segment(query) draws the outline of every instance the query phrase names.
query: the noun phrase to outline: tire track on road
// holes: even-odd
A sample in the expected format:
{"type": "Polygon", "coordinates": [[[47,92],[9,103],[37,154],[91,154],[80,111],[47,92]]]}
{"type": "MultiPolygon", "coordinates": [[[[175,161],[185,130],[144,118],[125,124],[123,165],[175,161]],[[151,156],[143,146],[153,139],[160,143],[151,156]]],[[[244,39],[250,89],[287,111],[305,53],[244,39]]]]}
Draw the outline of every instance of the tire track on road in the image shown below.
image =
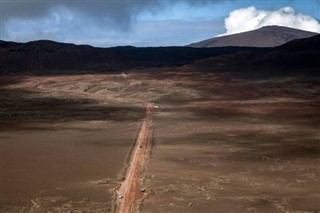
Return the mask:
{"type": "Polygon", "coordinates": [[[149,149],[148,148],[150,129],[152,121],[152,111],[154,107],[154,103],[148,103],[146,107],[146,116],[143,122],[135,144],[135,146],[131,155],[131,159],[128,167],[126,173],[125,179],[118,190],[117,190],[116,211],[120,213],[132,213],[137,211],[137,202],[142,196],[141,188],[142,184],[142,179],[141,175],[146,165],[148,154],[149,149]]]}

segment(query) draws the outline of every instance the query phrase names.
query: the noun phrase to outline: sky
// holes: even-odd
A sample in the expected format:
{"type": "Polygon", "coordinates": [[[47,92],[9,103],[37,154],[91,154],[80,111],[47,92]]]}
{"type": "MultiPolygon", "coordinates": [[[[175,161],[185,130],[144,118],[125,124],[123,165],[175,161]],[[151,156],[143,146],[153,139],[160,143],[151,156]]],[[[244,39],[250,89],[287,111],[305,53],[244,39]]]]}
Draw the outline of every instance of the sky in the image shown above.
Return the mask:
{"type": "Polygon", "coordinates": [[[24,42],[43,39],[69,43],[84,44],[100,47],[122,46],[126,45],[139,46],[176,46],[185,45],[209,38],[252,30],[269,25],[277,25],[291,27],[320,33],[320,0],[0,0],[0,40],[24,42]]]}

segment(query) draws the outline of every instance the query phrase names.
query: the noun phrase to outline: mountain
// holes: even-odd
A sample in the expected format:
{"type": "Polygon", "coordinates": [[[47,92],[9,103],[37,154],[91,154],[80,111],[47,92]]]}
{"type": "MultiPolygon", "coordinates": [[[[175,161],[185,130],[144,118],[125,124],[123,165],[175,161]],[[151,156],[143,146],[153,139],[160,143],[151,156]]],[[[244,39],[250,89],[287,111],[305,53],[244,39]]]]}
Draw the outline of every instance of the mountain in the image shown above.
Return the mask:
{"type": "Polygon", "coordinates": [[[223,47],[227,46],[250,47],[274,47],[279,46],[292,40],[311,37],[317,35],[317,33],[300,30],[286,27],[276,26],[267,26],[258,29],[241,33],[224,36],[218,37],[213,38],[195,43],[188,45],[190,47],[198,47],[196,48],[205,47],[223,47]]]}
{"type": "Polygon", "coordinates": [[[280,50],[285,51],[283,50],[287,51],[302,52],[300,51],[307,52],[305,51],[311,52],[315,52],[319,54],[320,52],[320,34],[318,34],[318,35],[307,38],[293,40],[287,43],[273,49],[274,51],[278,51],[280,50]]]}
{"type": "Polygon", "coordinates": [[[152,47],[140,48],[128,46],[123,47],[103,48],[99,48],[86,45],[79,45],[62,43],[45,40],[22,43],[0,41],[0,73],[15,73],[20,72],[41,73],[73,73],[97,71],[100,72],[121,71],[134,68],[139,69],[147,67],[174,66],[186,65],[197,66],[199,70],[207,71],[214,70],[228,71],[265,70],[268,72],[281,69],[287,72],[302,69],[308,69],[319,70],[320,64],[320,35],[308,38],[293,40],[281,46],[270,48],[242,47],[227,47],[205,48],[179,47],[152,47]]]}
{"type": "Polygon", "coordinates": [[[111,49],[96,48],[86,45],[78,45],[54,42],[55,41],[42,40],[25,43],[20,43],[1,41],[0,44],[0,69],[3,71],[12,71],[19,72],[23,71],[48,70],[58,70],[79,69],[81,70],[96,69],[100,67],[111,69],[117,68],[123,64],[123,62],[127,62],[123,57],[111,49]]]}
{"type": "Polygon", "coordinates": [[[225,55],[199,60],[188,65],[188,68],[192,70],[205,70],[209,72],[213,71],[216,72],[232,72],[241,75],[247,74],[249,76],[289,76],[293,74],[297,74],[302,75],[306,74],[314,76],[320,76],[320,34],[312,37],[294,40],[277,47],[267,49],[264,51],[241,51],[225,55]]]}
{"type": "Polygon", "coordinates": [[[252,64],[261,68],[268,69],[270,68],[275,69],[275,68],[287,71],[304,70],[310,69],[308,70],[316,71],[316,73],[320,74],[319,70],[320,64],[320,34],[312,37],[294,40],[287,43],[278,47],[274,48],[270,50],[265,54],[253,62],[252,64]]]}
{"type": "Polygon", "coordinates": [[[0,41],[0,72],[38,72],[40,73],[49,71],[52,72],[62,72],[97,71],[106,72],[150,66],[174,66],[188,63],[197,60],[235,52],[245,50],[250,50],[255,48],[226,47],[220,48],[201,48],[179,47],[158,47],[138,48],[129,46],[108,48],[99,48],[86,45],[79,45],[62,43],[46,40],[41,40],[24,43],[20,43],[0,41]]]}

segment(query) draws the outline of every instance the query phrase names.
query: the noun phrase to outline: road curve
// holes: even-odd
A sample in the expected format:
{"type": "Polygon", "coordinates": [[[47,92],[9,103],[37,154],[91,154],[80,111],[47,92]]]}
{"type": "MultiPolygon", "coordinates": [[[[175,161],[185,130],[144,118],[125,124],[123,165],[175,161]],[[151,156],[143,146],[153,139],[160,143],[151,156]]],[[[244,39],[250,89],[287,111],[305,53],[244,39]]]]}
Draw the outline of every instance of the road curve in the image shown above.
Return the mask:
{"type": "Polygon", "coordinates": [[[117,192],[118,197],[116,203],[117,208],[117,212],[122,213],[133,213],[137,211],[137,200],[142,197],[141,186],[141,174],[145,166],[148,154],[148,149],[149,135],[151,124],[152,115],[151,112],[154,107],[154,103],[148,103],[146,107],[146,116],[143,122],[135,144],[135,146],[132,152],[130,162],[126,172],[126,177],[117,192]]]}

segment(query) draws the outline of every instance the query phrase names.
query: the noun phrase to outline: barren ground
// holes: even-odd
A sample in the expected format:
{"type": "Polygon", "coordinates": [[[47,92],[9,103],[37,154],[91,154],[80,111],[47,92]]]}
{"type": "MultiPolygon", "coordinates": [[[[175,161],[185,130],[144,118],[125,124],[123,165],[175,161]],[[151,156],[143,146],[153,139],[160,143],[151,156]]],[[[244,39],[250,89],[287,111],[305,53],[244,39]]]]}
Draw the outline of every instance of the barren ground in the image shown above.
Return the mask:
{"type": "Polygon", "coordinates": [[[152,151],[147,168],[142,177],[146,188],[140,209],[141,212],[310,212],[320,211],[319,198],[320,171],[319,116],[319,78],[272,78],[263,80],[234,77],[228,74],[202,73],[190,71],[175,73],[168,69],[162,68],[143,72],[131,72],[127,75],[115,74],[105,74],[50,76],[1,76],[1,212],[107,212],[113,209],[113,192],[123,179],[125,165],[143,119],[145,102],[155,101],[160,108],[154,111],[153,123],[155,128],[152,140],[152,151]]]}

